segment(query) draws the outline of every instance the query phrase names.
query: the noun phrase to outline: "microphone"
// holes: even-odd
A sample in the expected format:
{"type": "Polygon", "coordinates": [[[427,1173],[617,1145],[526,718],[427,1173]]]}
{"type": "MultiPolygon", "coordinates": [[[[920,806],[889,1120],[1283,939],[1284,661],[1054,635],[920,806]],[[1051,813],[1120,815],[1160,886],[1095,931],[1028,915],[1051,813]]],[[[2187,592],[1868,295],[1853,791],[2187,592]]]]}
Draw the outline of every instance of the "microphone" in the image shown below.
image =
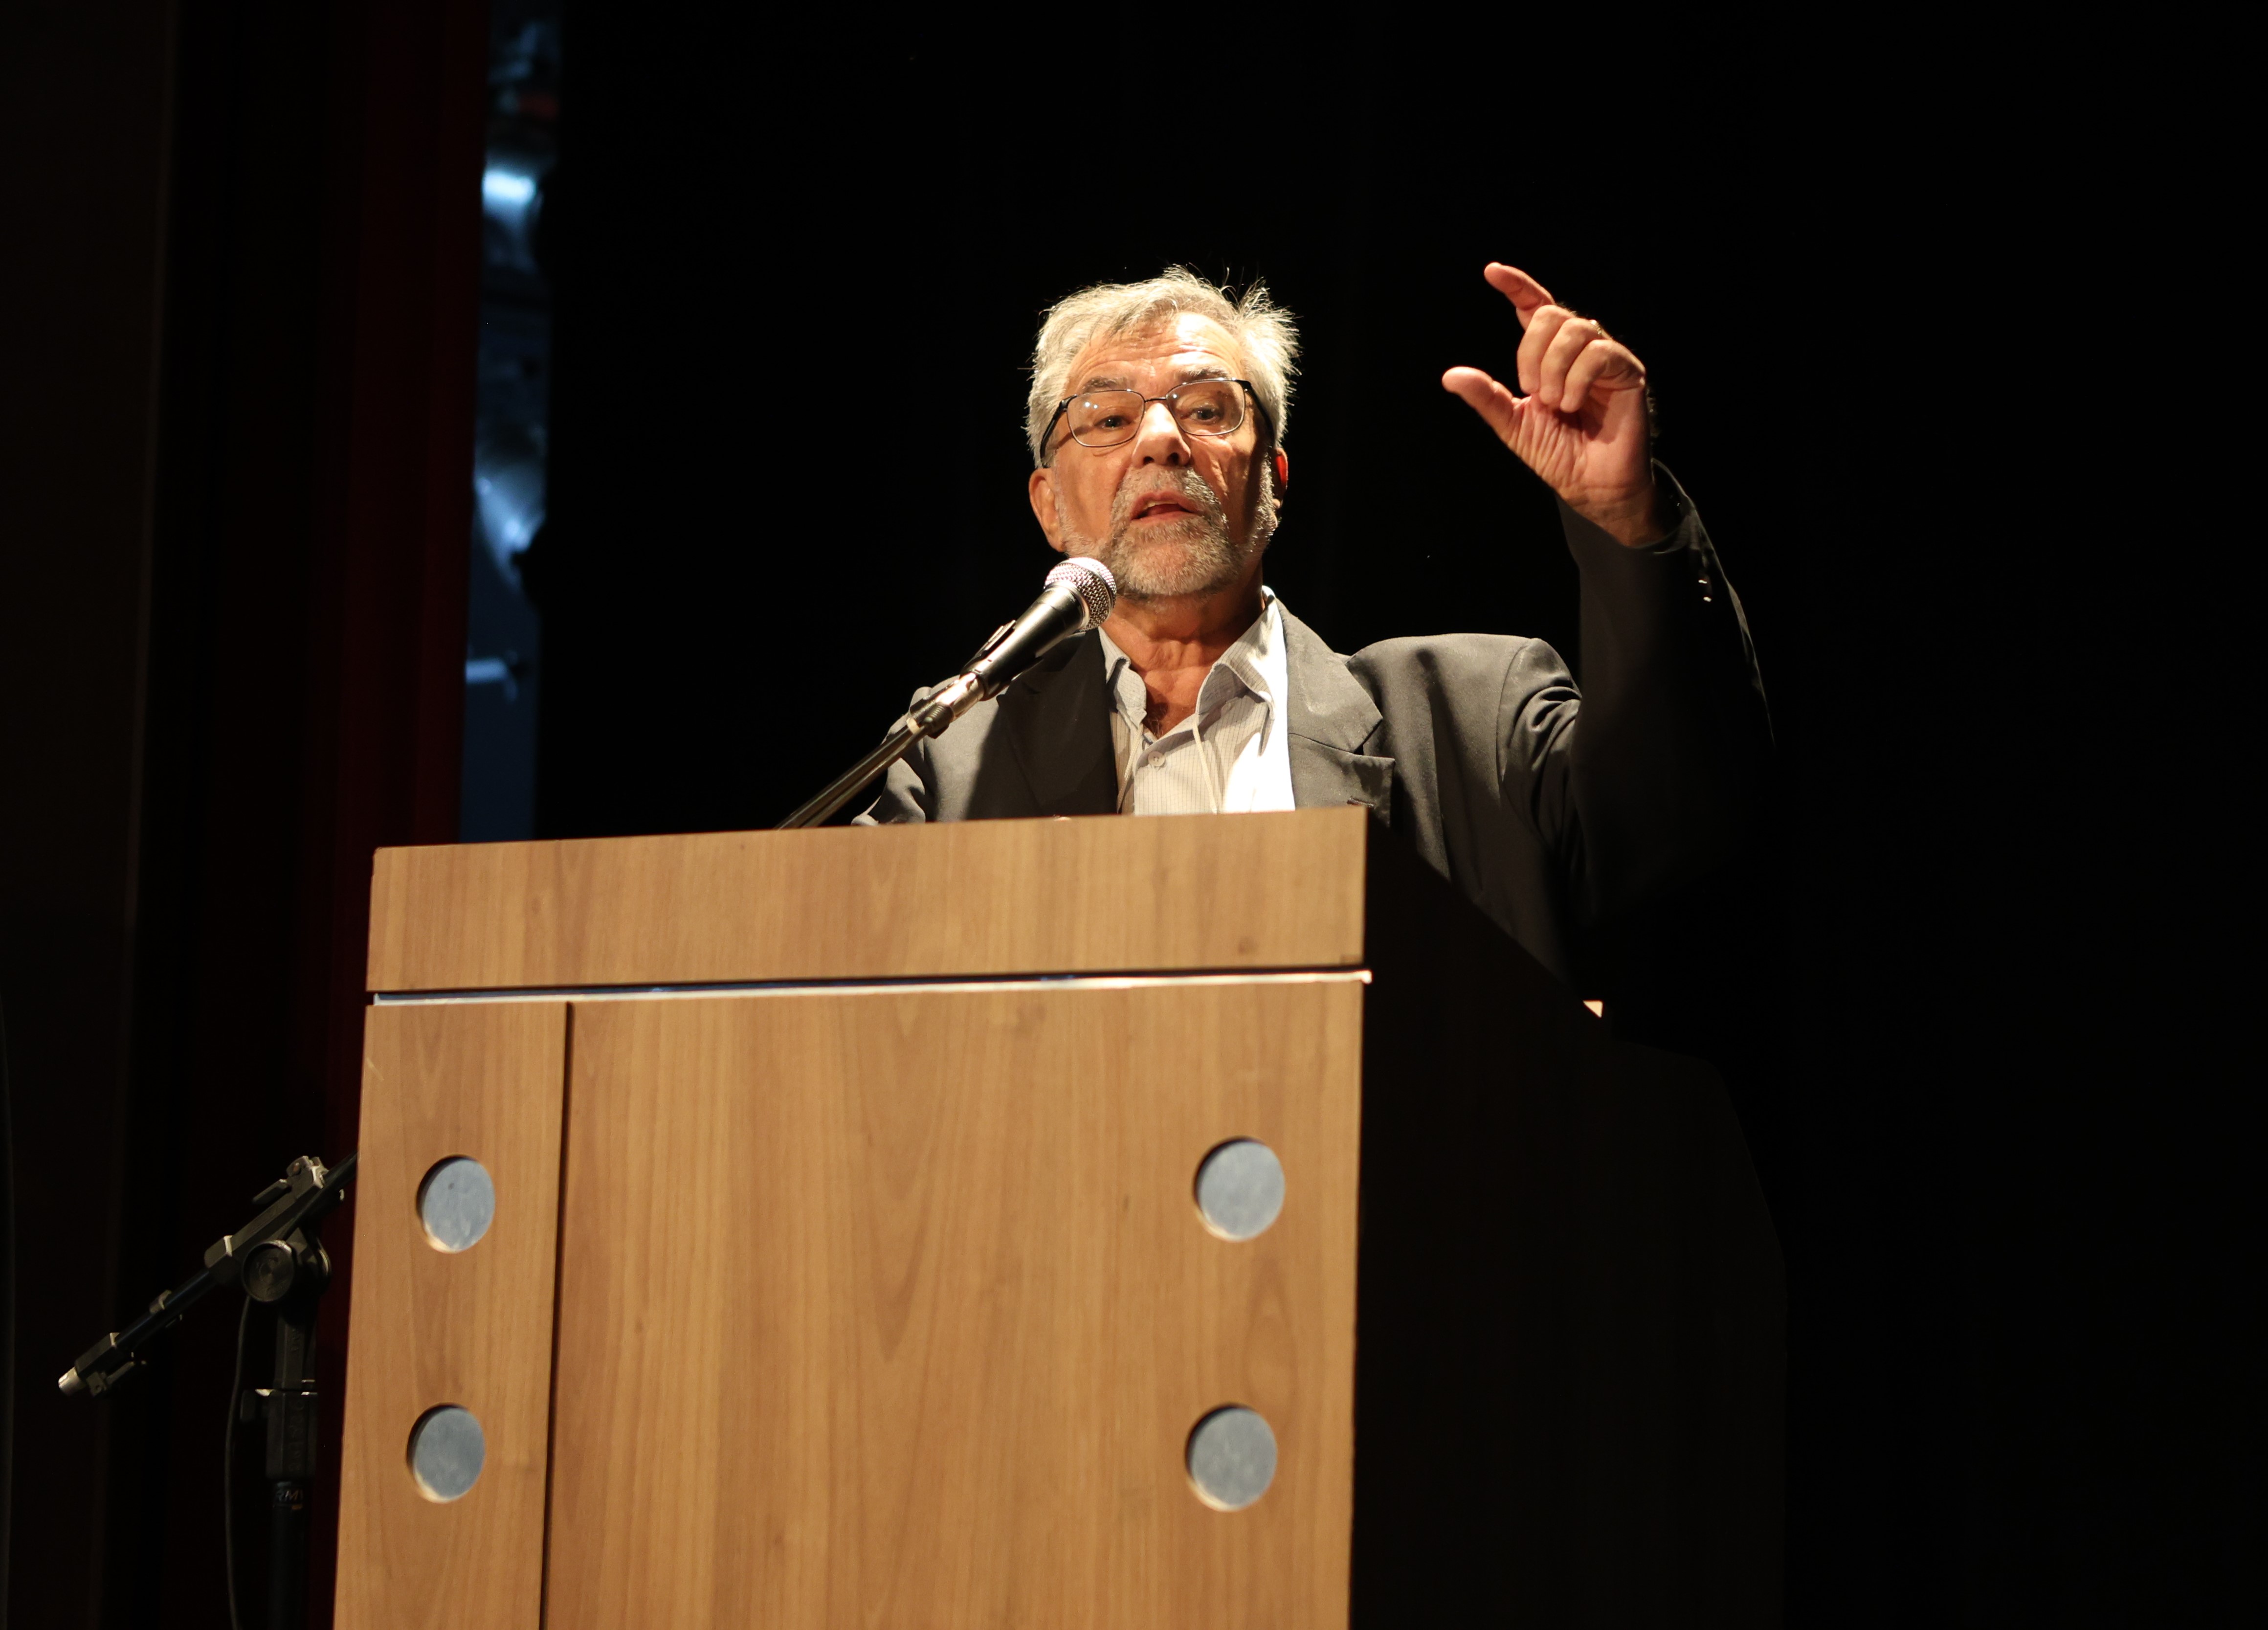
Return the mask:
{"type": "Polygon", "coordinates": [[[906,754],[923,738],[938,735],[976,702],[996,696],[1065,638],[1100,625],[1110,614],[1117,593],[1113,575],[1101,561],[1083,557],[1066,559],[1048,572],[1042,594],[1017,618],[996,630],[956,675],[934,689],[891,727],[882,742],[835,781],[783,820],[776,830],[792,830],[814,825],[834,815],[879,773],[906,754]]]}
{"type": "Polygon", "coordinates": [[[1042,594],[1016,619],[1001,626],[962,667],[962,670],[909,713],[906,720],[924,735],[936,735],[978,701],[993,697],[1065,638],[1101,624],[1111,613],[1116,593],[1114,577],[1101,561],[1080,556],[1062,561],[1047,574],[1042,594]]]}

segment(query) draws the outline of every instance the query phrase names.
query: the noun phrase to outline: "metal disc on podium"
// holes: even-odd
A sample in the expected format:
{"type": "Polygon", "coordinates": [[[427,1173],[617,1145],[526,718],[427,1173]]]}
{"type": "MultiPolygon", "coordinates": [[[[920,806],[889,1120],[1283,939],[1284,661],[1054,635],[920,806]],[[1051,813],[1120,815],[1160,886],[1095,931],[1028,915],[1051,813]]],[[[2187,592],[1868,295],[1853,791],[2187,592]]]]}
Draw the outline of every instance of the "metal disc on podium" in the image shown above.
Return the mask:
{"type": "Polygon", "coordinates": [[[493,1180],[481,1162],[466,1156],[453,1156],[436,1163],[420,1184],[417,1200],[419,1217],[431,1243],[439,1250],[453,1254],[468,1250],[482,1237],[493,1221],[496,1201],[493,1180]]]}
{"type": "Polygon", "coordinates": [[[1234,1511],[1257,1501],[1272,1482],[1277,1467],[1278,1448],[1274,1433],[1263,1417],[1248,1406],[1230,1405],[1213,1411],[1199,1421],[1189,1436],[1186,1458],[1190,1479],[1201,1499],[1219,1510],[1234,1511]]]}
{"type": "Polygon", "coordinates": [[[409,1442],[409,1465],[422,1494],[438,1503],[455,1501],[471,1490],[484,1467],[485,1435],[477,1418],[468,1410],[454,1405],[438,1406],[425,1412],[413,1427],[409,1442]]]}
{"type": "Polygon", "coordinates": [[[1258,1236],[1277,1221],[1285,1199],[1285,1174],[1279,1157],[1265,1144],[1251,1139],[1237,1139],[1219,1145],[1207,1154],[1197,1172],[1195,1191],[1197,1206],[1209,1228],[1222,1237],[1241,1242],[1258,1236]]]}

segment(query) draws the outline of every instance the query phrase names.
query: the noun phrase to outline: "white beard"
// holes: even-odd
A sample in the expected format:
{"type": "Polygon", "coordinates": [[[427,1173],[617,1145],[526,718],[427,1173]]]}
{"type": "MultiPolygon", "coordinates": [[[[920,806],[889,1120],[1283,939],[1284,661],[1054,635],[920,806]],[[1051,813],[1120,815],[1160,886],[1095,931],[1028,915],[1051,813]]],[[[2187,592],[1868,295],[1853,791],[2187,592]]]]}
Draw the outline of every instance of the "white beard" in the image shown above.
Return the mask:
{"type": "Polygon", "coordinates": [[[1096,557],[1112,572],[1120,597],[1140,601],[1201,596],[1227,588],[1265,548],[1275,525],[1277,508],[1271,469],[1263,461],[1252,524],[1241,546],[1230,536],[1223,502],[1211,486],[1192,468],[1144,476],[1130,471],[1114,498],[1108,536],[1099,542],[1079,535],[1069,524],[1059,490],[1057,495],[1057,520],[1070,552],[1096,557]],[[1174,521],[1145,526],[1138,535],[1134,533],[1132,511],[1137,501],[1166,490],[1197,506],[1197,512],[1174,521]]]}

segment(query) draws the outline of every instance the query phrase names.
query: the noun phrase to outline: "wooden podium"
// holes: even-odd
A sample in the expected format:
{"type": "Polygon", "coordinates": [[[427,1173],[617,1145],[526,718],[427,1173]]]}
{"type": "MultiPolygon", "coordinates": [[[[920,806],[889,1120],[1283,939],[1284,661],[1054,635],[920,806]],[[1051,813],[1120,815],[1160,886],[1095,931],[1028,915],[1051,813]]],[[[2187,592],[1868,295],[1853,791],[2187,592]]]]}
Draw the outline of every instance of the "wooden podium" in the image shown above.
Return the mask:
{"type": "Polygon", "coordinates": [[[625,1626],[1189,1626],[1778,1621],[1783,1300],[1778,1249],[1721,1085],[1701,1066],[1613,1043],[1607,1027],[1357,808],[1219,817],[1076,819],[382,851],[375,867],[338,1564],[340,1630],[620,1630],[625,1626]],[[1257,1412],[1277,1446],[1273,1481],[1241,1509],[1203,1498],[1186,1461],[1194,1428],[1227,1405],[1257,1412]],[[1234,1139],[1264,1143],[1283,1168],[1281,1213],[1252,1239],[1216,1232],[1194,1198],[1207,1154],[1234,1139]],[[438,1250],[418,1211],[427,1174],[468,1156],[493,1184],[493,1221],[468,1250],[438,1250]],[[411,1432],[441,1405],[470,1412],[483,1452],[469,1493],[436,1501],[410,1469],[411,1432]]]}

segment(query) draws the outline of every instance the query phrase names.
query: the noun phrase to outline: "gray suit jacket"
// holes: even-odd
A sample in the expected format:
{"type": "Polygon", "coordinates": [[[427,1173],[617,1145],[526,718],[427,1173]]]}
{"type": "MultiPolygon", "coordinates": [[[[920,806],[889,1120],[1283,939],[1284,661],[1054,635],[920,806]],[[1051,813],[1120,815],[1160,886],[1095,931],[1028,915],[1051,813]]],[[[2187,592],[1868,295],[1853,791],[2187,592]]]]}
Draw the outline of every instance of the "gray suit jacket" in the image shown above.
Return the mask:
{"type": "MultiPolygon", "coordinates": [[[[1769,751],[1770,728],[1746,623],[1697,514],[1667,470],[1657,470],[1680,515],[1673,537],[1653,549],[1629,550],[1561,506],[1582,586],[1582,651],[1588,684],[1580,694],[1559,655],[1541,639],[1462,633],[1386,641],[1342,656],[1285,608],[1292,779],[1297,806],[1364,805],[1556,975],[1577,980],[1586,949],[1650,896],[1728,857],[1769,751]]],[[[1118,802],[1108,697],[1094,634],[1066,641],[1013,683],[893,767],[863,822],[1112,814],[1118,802]]]]}

